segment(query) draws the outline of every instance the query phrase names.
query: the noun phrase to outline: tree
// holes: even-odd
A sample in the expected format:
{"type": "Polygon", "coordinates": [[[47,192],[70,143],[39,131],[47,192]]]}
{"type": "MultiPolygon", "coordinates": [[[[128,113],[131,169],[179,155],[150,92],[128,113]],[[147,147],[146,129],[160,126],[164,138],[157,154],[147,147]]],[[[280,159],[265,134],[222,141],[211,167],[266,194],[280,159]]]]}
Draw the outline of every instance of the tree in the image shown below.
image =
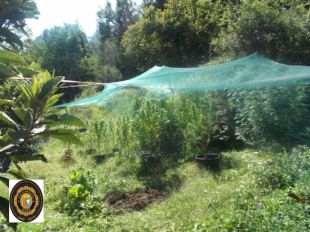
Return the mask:
{"type": "Polygon", "coordinates": [[[129,25],[133,24],[136,20],[137,18],[136,9],[134,5],[132,0],[118,0],[116,1],[115,18],[115,23],[116,35],[119,39],[124,34],[127,29],[129,25]]]}
{"type": "Polygon", "coordinates": [[[105,40],[115,36],[115,13],[112,8],[111,3],[110,1],[107,1],[105,8],[102,8],[98,10],[97,15],[97,26],[100,37],[100,42],[103,44],[105,40]]]}
{"type": "Polygon", "coordinates": [[[222,28],[219,38],[214,38],[212,42],[213,46],[214,56],[220,56],[226,55],[233,56],[238,56],[252,53],[258,51],[274,59],[285,63],[309,65],[310,45],[310,16],[306,1],[257,1],[245,1],[233,8],[229,8],[225,13],[228,17],[226,19],[226,26],[222,28]]]}
{"type": "Polygon", "coordinates": [[[98,31],[97,48],[95,52],[95,65],[94,72],[97,80],[118,81],[124,76],[131,76],[131,67],[130,62],[124,59],[123,52],[120,42],[122,37],[124,33],[127,29],[129,25],[133,24],[137,18],[137,11],[135,6],[131,0],[117,0],[115,10],[113,10],[110,2],[108,0],[105,7],[101,9],[97,12],[98,31]]]}
{"type": "Polygon", "coordinates": [[[111,1],[107,1],[107,2],[105,7],[98,10],[97,15],[97,25],[101,43],[104,43],[105,40],[111,38],[116,38],[120,39],[124,33],[127,29],[129,25],[133,24],[137,19],[138,16],[136,7],[132,0],[116,0],[116,7],[114,11],[112,8],[111,1]]]}
{"type": "MultiPolygon", "coordinates": [[[[66,24],[61,27],[56,26],[49,30],[45,30],[41,36],[36,39],[37,49],[40,49],[37,53],[40,57],[42,68],[46,69],[51,72],[55,71],[55,75],[63,75],[66,79],[82,81],[93,80],[94,78],[92,71],[90,62],[91,52],[87,38],[85,34],[77,24],[66,24]]],[[[66,92],[65,98],[68,100],[72,99],[77,92],[76,88],[66,92]]],[[[33,45],[30,49],[34,47],[33,45]]]]}
{"type": "Polygon", "coordinates": [[[164,9],[165,8],[165,4],[169,1],[167,0],[143,0],[143,7],[147,7],[151,5],[152,5],[156,8],[160,9],[164,9]]]}
{"type": "Polygon", "coordinates": [[[143,16],[134,25],[129,27],[123,38],[122,43],[127,60],[135,60],[138,69],[142,71],[154,65],[162,64],[174,66],[186,66],[195,65],[203,61],[208,60],[210,49],[210,41],[219,32],[218,22],[220,15],[217,11],[217,5],[209,1],[187,0],[169,1],[165,4],[165,10],[161,10],[156,8],[152,5],[144,9],[143,16]]]}
{"type": "Polygon", "coordinates": [[[27,32],[25,30],[26,23],[25,22],[26,19],[36,18],[39,13],[35,2],[31,0],[22,0],[24,1],[16,0],[12,0],[8,1],[1,1],[0,4],[0,47],[5,48],[11,47],[15,48],[22,47],[23,43],[20,37],[22,34],[27,36],[27,32]]]}
{"type": "Polygon", "coordinates": [[[89,58],[91,54],[89,46],[86,35],[81,29],[79,25],[73,24],[66,24],[62,27],[57,26],[49,30],[45,30],[42,35],[38,39],[39,41],[43,41],[42,62],[42,67],[50,71],[56,70],[56,75],[62,75],[66,76],[66,78],[74,80],[91,80],[92,76],[88,73],[87,64],[87,58],[89,58]]]}

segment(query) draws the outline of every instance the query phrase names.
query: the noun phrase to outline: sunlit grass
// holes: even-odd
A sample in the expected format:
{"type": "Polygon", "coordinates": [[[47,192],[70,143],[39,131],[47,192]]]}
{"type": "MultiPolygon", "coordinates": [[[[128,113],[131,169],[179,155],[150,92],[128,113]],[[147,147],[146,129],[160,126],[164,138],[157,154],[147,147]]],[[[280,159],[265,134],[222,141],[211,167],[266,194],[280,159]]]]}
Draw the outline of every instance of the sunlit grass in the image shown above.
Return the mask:
{"type": "MultiPolygon", "coordinates": [[[[139,175],[139,164],[137,160],[116,155],[106,159],[103,163],[97,165],[92,157],[81,152],[82,148],[74,147],[74,158],[75,162],[67,164],[63,161],[65,145],[53,140],[44,149],[49,162],[45,164],[41,162],[32,162],[22,165],[32,179],[43,178],[45,182],[45,222],[41,224],[24,224],[19,227],[19,231],[120,231],[229,231],[230,226],[235,226],[235,220],[241,220],[246,214],[252,220],[260,220],[262,210],[266,210],[270,217],[276,217],[278,209],[287,212],[287,207],[302,207],[288,199],[286,190],[277,190],[272,193],[259,185],[259,171],[263,170],[272,154],[260,152],[253,150],[234,151],[224,153],[223,163],[225,164],[220,172],[211,171],[193,161],[182,164],[167,171],[163,178],[172,175],[179,176],[180,182],[170,189],[169,197],[163,202],[154,204],[141,211],[127,211],[122,214],[112,215],[107,218],[103,215],[95,215],[89,218],[84,218],[77,222],[72,222],[70,216],[59,211],[61,195],[63,187],[67,182],[71,171],[82,167],[92,170],[98,181],[96,194],[103,199],[111,194],[120,193],[128,193],[145,188],[145,184],[139,175]],[[236,211],[236,207],[244,207],[251,211],[236,211]],[[253,204],[264,208],[255,210],[253,204]],[[256,199],[253,203],[252,196],[256,199]]],[[[268,231],[271,225],[258,224],[262,231],[268,231]]],[[[296,226],[296,219],[288,220],[290,228],[296,226]]],[[[276,229],[282,229],[283,225],[272,225],[276,229]]],[[[102,207],[107,207],[106,203],[102,199],[102,207]]]]}

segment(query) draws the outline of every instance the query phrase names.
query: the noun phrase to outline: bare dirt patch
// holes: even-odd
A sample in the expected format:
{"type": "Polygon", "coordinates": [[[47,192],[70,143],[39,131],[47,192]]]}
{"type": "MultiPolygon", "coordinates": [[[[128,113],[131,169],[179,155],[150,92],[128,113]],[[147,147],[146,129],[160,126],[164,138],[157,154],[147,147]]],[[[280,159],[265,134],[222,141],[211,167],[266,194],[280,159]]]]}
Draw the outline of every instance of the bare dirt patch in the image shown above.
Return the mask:
{"type": "Polygon", "coordinates": [[[124,209],[128,209],[138,211],[143,209],[149,205],[155,203],[159,203],[163,201],[168,197],[168,193],[159,191],[160,190],[153,189],[150,189],[146,190],[140,190],[135,192],[128,195],[114,195],[106,199],[107,203],[117,210],[121,211],[124,209]]]}

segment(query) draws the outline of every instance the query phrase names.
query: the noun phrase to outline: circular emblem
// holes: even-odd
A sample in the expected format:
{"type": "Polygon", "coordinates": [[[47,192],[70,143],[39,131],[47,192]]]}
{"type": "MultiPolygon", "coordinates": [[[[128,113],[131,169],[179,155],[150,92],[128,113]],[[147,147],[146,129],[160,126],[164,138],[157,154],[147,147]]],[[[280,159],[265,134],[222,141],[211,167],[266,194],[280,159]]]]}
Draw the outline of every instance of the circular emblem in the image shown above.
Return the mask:
{"type": "Polygon", "coordinates": [[[28,180],[22,180],[15,185],[12,190],[10,194],[10,207],[13,214],[17,219],[23,222],[30,222],[36,219],[40,215],[43,205],[43,195],[41,190],[39,186],[35,182],[28,180]]]}

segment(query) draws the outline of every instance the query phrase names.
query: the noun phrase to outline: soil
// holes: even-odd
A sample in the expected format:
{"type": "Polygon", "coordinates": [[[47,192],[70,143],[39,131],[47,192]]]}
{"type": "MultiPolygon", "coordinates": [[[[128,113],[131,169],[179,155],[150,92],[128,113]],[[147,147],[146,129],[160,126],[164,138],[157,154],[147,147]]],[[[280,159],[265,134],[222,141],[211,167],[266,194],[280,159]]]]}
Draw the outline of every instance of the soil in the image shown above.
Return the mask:
{"type": "Polygon", "coordinates": [[[153,189],[149,189],[147,190],[140,190],[130,194],[126,196],[127,195],[114,195],[106,199],[107,203],[117,210],[121,211],[124,209],[128,209],[138,211],[143,209],[149,205],[153,203],[159,203],[163,201],[168,197],[168,193],[159,191],[160,190],[153,189]]]}

